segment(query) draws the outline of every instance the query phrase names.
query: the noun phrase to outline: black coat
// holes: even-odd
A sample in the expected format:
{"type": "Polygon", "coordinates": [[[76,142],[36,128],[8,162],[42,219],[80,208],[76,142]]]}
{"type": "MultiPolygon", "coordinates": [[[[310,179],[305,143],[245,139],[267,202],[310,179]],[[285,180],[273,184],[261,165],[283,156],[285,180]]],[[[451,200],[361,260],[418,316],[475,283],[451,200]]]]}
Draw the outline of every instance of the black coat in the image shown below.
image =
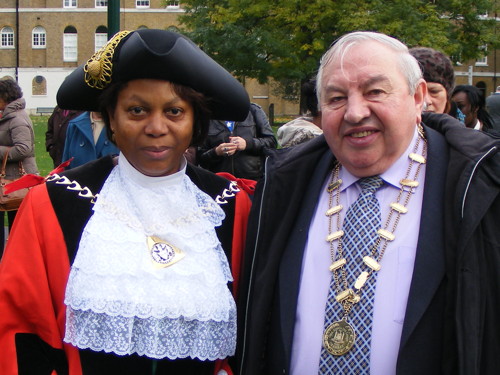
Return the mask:
{"type": "MultiPolygon", "coordinates": [[[[494,137],[461,126],[449,116],[434,116],[423,120],[444,134],[443,136],[428,128],[429,152],[417,258],[411,287],[397,367],[397,374],[494,374],[500,367],[500,319],[500,232],[498,228],[500,209],[500,156],[497,152],[499,143],[494,137]],[[432,284],[432,290],[426,290],[422,285],[432,284]],[[424,311],[421,306],[424,297],[424,311]]],[[[287,374],[293,335],[294,311],[301,272],[282,272],[290,261],[286,244],[306,237],[309,221],[304,220],[306,210],[313,211],[318,192],[310,190],[310,186],[319,186],[326,176],[314,176],[320,164],[327,173],[334,160],[323,136],[290,149],[279,150],[266,161],[266,174],[257,189],[249,225],[245,269],[240,293],[238,358],[240,374],[287,374]]]]}
{"type": "Polygon", "coordinates": [[[203,145],[198,152],[198,161],[201,166],[213,172],[227,172],[239,178],[243,178],[257,180],[261,178],[263,171],[263,162],[266,149],[274,149],[277,145],[277,141],[264,111],[258,105],[251,103],[249,114],[244,121],[235,123],[232,133],[223,121],[215,120],[210,121],[208,135],[203,145]],[[217,156],[214,149],[221,143],[229,143],[229,136],[238,136],[246,140],[246,149],[238,152],[231,156],[217,156]]]}

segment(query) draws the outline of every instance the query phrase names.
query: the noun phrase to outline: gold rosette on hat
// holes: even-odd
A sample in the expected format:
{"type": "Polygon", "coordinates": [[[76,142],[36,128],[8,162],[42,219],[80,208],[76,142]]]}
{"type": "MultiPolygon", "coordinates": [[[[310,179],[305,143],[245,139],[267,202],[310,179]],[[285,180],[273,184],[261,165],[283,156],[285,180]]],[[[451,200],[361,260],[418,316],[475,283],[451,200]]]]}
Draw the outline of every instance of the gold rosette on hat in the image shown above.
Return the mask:
{"type": "Polygon", "coordinates": [[[112,72],[112,61],[115,50],[118,45],[123,38],[128,35],[131,31],[120,31],[113,36],[108,42],[108,43],[96,52],[87,62],[84,67],[85,76],[84,77],[86,84],[91,87],[102,90],[111,82],[112,72]]]}

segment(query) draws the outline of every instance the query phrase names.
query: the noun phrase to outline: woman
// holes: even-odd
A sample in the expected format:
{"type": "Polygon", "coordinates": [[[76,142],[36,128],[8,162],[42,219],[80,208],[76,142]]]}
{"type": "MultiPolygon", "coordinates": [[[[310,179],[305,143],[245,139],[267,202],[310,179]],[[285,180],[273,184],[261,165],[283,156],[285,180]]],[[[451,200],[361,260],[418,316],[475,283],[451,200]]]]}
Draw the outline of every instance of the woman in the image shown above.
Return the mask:
{"type": "MultiPolygon", "coordinates": [[[[0,163],[8,152],[8,158],[6,168],[6,178],[10,180],[18,179],[21,175],[20,162],[26,173],[38,173],[37,167],[34,154],[34,133],[32,123],[25,109],[26,102],[24,100],[22,91],[18,84],[12,79],[0,80],[0,111],[2,114],[0,117],[0,163]]],[[[0,225],[0,258],[2,257],[5,240],[5,233],[3,225],[0,225]]],[[[18,211],[8,211],[7,216],[10,230],[17,212],[18,211]]],[[[0,217],[0,222],[3,223],[4,217],[2,211],[0,217]]]]}
{"type": "Polygon", "coordinates": [[[460,85],[455,87],[452,94],[452,99],[456,104],[458,109],[462,111],[465,116],[464,120],[466,127],[489,132],[493,130],[493,122],[486,109],[485,100],[482,92],[477,87],[470,85],[460,85]]]}
{"type": "Polygon", "coordinates": [[[118,154],[119,151],[114,143],[107,138],[107,133],[104,129],[104,122],[99,112],[86,111],[68,122],[63,154],[63,160],[66,161],[72,159],[67,169],[74,168],[81,165],[109,154],[118,154]]]}
{"type": "Polygon", "coordinates": [[[83,66],[74,71],[60,87],[57,98],[60,107],[101,112],[109,135],[121,152],[118,157],[107,156],[51,178],[43,185],[33,188],[23,203],[0,272],[0,340],[2,373],[33,373],[110,374],[213,374],[217,361],[234,355],[236,335],[235,303],[227,284],[232,280],[231,268],[236,275],[250,198],[232,182],[186,163],[184,153],[190,144],[200,144],[207,131],[209,117],[236,120],[244,118],[248,112],[248,97],[244,89],[233,77],[186,38],[164,30],[144,29],[117,34],[83,66]]]}
{"type": "Polygon", "coordinates": [[[451,108],[451,93],[455,84],[453,67],[449,58],[441,52],[431,48],[423,47],[410,48],[410,53],[418,62],[421,68],[425,80],[427,84],[428,92],[426,100],[426,111],[437,113],[448,113],[451,108]]]}

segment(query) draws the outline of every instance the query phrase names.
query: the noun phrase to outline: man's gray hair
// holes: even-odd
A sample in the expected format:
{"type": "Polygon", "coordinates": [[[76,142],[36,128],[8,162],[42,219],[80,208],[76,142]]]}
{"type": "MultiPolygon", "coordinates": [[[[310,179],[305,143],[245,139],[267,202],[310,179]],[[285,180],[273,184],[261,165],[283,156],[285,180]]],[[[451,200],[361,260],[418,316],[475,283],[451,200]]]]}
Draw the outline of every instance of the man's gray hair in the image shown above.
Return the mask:
{"type": "Polygon", "coordinates": [[[422,73],[419,65],[415,58],[410,54],[407,46],[398,40],[382,33],[362,31],[357,31],[345,35],[335,41],[323,56],[320,61],[320,65],[317,76],[317,89],[318,103],[320,106],[321,100],[321,90],[323,82],[323,72],[326,66],[334,60],[339,59],[342,66],[346,54],[351,47],[357,44],[367,41],[374,41],[384,45],[397,53],[402,74],[406,77],[410,95],[414,94],[419,82],[422,77],[422,73]]]}

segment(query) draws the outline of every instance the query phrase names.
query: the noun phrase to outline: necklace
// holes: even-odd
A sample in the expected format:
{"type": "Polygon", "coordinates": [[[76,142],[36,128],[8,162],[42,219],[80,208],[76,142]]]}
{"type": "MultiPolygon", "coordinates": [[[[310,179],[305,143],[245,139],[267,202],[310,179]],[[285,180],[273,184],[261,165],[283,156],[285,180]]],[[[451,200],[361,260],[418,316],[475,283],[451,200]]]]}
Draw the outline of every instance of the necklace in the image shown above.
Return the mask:
{"type": "Polygon", "coordinates": [[[373,274],[381,269],[380,263],[390,242],[395,239],[395,232],[402,215],[408,212],[407,207],[411,197],[419,185],[418,178],[422,165],[426,163],[427,145],[423,128],[419,123],[418,128],[418,138],[412,152],[408,155],[410,162],[405,176],[400,182],[400,189],[395,202],[390,204],[390,211],[383,227],[377,231],[378,237],[374,245],[362,259],[365,268],[358,276],[352,288],[348,285],[346,268],[347,264],[344,254],[342,239],[344,232],[341,228],[340,213],[344,207],[340,204],[340,188],[342,181],[339,177],[340,163],[335,164],[327,191],[329,195],[329,208],[326,212],[329,222],[329,233],[325,240],[329,242],[332,262],[329,268],[334,278],[337,302],[341,304],[344,312],[341,320],[334,322],[327,327],[323,335],[323,345],[330,354],[337,356],[346,354],[354,345],[356,338],[355,330],[348,321],[348,317],[351,310],[362,298],[362,289],[366,282],[373,274]],[[417,154],[419,148],[420,140],[423,140],[422,155],[417,154]],[[336,217],[336,230],[332,232],[334,217],[336,217]],[[335,242],[337,242],[337,248],[335,252],[335,242]],[[409,178],[413,171],[412,179],[409,178]]]}

